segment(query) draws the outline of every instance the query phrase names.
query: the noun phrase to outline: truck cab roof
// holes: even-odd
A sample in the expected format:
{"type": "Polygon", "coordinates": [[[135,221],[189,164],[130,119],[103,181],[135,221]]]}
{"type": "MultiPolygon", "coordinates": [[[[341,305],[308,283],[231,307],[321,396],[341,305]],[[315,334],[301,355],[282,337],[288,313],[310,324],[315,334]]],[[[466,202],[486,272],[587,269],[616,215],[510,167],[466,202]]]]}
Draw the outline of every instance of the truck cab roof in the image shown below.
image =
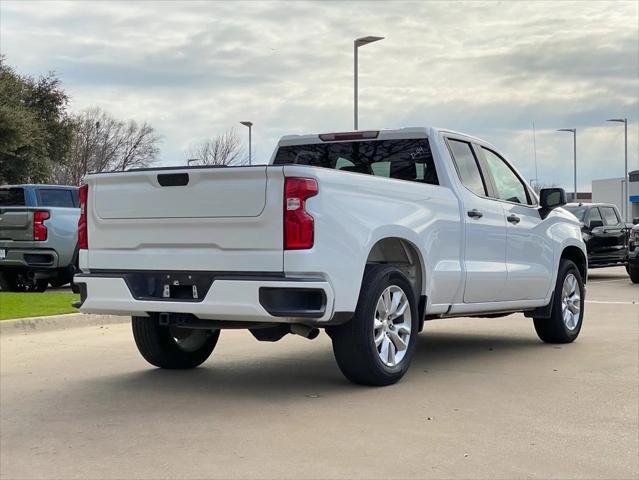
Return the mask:
{"type": "Polygon", "coordinates": [[[483,140],[465,133],[449,129],[434,127],[403,127],[405,128],[387,129],[378,129],[362,130],[314,134],[288,135],[281,137],[277,146],[283,146],[307,144],[317,144],[326,141],[384,140],[432,136],[443,133],[456,136],[460,136],[477,143],[495,148],[494,146],[483,140]]]}

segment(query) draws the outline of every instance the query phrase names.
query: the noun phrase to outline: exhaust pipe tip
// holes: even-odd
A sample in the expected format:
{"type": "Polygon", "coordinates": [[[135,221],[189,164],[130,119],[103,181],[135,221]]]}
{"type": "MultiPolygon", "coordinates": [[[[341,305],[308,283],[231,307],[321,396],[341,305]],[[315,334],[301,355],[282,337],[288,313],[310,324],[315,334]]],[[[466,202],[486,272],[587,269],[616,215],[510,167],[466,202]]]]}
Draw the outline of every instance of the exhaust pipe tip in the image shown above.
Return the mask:
{"type": "Polygon", "coordinates": [[[320,332],[318,328],[308,326],[300,324],[292,324],[290,327],[290,332],[297,335],[301,336],[310,340],[317,338],[320,332]]]}

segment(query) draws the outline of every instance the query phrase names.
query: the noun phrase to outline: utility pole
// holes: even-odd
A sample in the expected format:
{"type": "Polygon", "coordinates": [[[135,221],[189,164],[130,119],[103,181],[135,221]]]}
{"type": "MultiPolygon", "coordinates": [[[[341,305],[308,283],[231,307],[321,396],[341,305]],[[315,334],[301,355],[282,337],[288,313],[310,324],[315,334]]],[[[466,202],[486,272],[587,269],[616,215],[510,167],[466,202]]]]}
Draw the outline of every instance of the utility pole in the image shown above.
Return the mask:
{"type": "Polygon", "coordinates": [[[577,200],[577,165],[576,142],[576,128],[569,129],[559,129],[556,131],[569,132],[573,133],[573,148],[574,170],[574,194],[573,201],[576,202],[577,200]]]}
{"type": "Polygon", "coordinates": [[[609,122],[625,123],[624,124],[624,180],[622,186],[622,194],[624,195],[623,208],[623,215],[626,222],[630,222],[629,215],[629,188],[628,181],[629,183],[628,172],[628,148],[627,125],[627,118],[616,118],[607,120],[609,122]]]}
{"type": "Polygon", "coordinates": [[[241,124],[247,127],[248,127],[249,131],[249,167],[252,163],[252,129],[253,123],[249,121],[242,121],[241,124]]]}
{"type": "Polygon", "coordinates": [[[354,129],[357,130],[358,128],[358,48],[367,44],[384,39],[384,37],[370,36],[366,36],[354,40],[354,129]]]}

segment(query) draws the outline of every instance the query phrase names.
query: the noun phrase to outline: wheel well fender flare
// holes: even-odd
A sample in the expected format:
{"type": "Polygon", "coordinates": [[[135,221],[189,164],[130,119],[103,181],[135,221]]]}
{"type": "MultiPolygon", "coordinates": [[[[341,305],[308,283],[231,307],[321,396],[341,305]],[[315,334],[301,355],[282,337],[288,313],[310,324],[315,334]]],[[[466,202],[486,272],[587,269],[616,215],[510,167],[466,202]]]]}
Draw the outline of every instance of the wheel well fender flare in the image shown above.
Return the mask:
{"type": "Polygon", "coordinates": [[[364,263],[361,267],[360,277],[360,289],[366,265],[370,263],[376,263],[375,255],[378,254],[377,248],[381,245],[385,244],[389,246],[394,242],[400,243],[404,249],[408,249],[407,256],[414,256],[412,262],[418,273],[418,278],[411,279],[411,283],[419,287],[416,289],[417,301],[419,301],[421,296],[428,295],[430,286],[427,280],[430,276],[430,266],[424,253],[419,247],[419,240],[416,234],[409,229],[395,226],[392,228],[381,228],[373,232],[369,239],[364,250],[365,254],[364,263]]]}

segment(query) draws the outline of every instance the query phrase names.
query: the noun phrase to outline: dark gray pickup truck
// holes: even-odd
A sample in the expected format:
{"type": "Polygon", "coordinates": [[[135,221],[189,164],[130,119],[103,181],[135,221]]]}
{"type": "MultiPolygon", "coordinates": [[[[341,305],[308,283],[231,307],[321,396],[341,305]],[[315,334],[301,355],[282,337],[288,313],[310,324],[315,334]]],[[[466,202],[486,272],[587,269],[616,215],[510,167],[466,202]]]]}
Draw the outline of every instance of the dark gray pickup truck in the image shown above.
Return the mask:
{"type": "Polygon", "coordinates": [[[48,285],[61,286],[72,281],[74,269],[77,264],[77,224],[80,213],[79,206],[78,191],[76,187],[53,185],[13,185],[0,187],[0,289],[4,291],[44,291],[48,285]]]}

